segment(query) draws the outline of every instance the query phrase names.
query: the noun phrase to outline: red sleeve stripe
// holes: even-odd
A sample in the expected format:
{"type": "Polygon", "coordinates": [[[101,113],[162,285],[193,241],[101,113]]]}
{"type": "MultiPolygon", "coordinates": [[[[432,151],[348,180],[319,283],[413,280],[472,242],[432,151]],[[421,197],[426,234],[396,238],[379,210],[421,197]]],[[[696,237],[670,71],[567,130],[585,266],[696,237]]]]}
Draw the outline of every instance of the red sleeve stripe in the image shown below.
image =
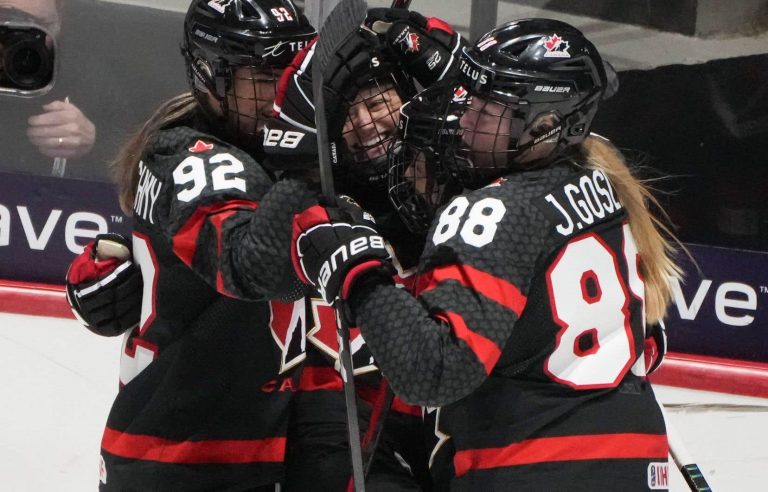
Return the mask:
{"type": "Polygon", "coordinates": [[[458,281],[463,286],[472,290],[497,303],[510,309],[520,316],[525,307],[527,299],[515,285],[488,273],[479,270],[467,265],[448,265],[439,267],[420,276],[417,282],[416,291],[418,295],[436,288],[443,282],[450,280],[458,281]]]}
{"type": "Polygon", "coordinates": [[[471,471],[476,470],[555,462],[589,460],[634,459],[656,459],[666,461],[668,457],[668,444],[666,435],[655,434],[620,433],[614,434],[568,436],[531,439],[499,448],[474,449],[457,451],[454,457],[454,463],[457,478],[471,471]]]}
{"type": "Polygon", "coordinates": [[[174,236],[172,239],[174,252],[185,264],[191,267],[197,247],[198,239],[201,231],[209,216],[232,210],[243,209],[254,209],[258,208],[258,203],[253,201],[241,200],[233,200],[222,203],[218,203],[200,207],[198,208],[174,236]]]}
{"type": "Polygon", "coordinates": [[[287,438],[279,437],[260,439],[183,441],[175,441],[153,436],[124,433],[107,427],[102,440],[102,448],[108,453],[125,458],[179,464],[238,464],[268,462],[282,462],[284,458],[287,438]]]}
{"type": "MultiPolygon", "coordinates": [[[[217,249],[217,257],[221,259],[223,246],[223,223],[230,217],[236,213],[236,211],[233,210],[211,216],[210,221],[216,231],[217,249]]],[[[222,294],[233,297],[232,293],[225,287],[220,266],[217,270],[216,287],[217,291],[222,294]]]]}
{"type": "Polygon", "coordinates": [[[414,405],[410,405],[402,401],[399,397],[395,396],[392,403],[392,411],[399,413],[417,417],[423,417],[422,407],[414,405]]]}
{"type": "Polygon", "coordinates": [[[466,342],[483,365],[485,370],[486,374],[490,374],[501,355],[501,350],[493,341],[471,330],[460,315],[452,312],[444,312],[437,316],[446,318],[453,330],[456,337],[466,342]]]}
{"type": "Polygon", "coordinates": [[[341,376],[336,370],[331,367],[319,367],[305,366],[301,373],[298,388],[299,391],[343,391],[343,386],[341,376]]]}

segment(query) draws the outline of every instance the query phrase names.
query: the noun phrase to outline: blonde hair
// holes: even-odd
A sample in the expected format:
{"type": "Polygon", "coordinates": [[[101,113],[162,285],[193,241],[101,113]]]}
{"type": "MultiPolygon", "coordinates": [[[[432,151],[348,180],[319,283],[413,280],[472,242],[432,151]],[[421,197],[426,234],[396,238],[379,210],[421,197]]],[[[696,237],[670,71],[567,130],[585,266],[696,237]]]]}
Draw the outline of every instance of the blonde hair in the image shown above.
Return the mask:
{"type": "Polygon", "coordinates": [[[156,132],[176,122],[189,117],[197,108],[197,102],[191,93],[184,93],[173,98],[162,104],[142,126],[139,130],[122,145],[112,163],[112,167],[115,179],[118,185],[120,208],[128,215],[132,215],[132,211],[139,177],[138,170],[138,165],[143,156],[149,141],[156,132]]]}
{"type": "Polygon", "coordinates": [[[645,284],[645,307],[647,322],[652,325],[663,318],[672,297],[672,280],[681,278],[682,271],[673,258],[678,248],[686,250],[668,226],[669,219],[648,185],[633,175],[620,151],[607,140],[595,135],[591,135],[580,145],[588,168],[602,171],[610,181],[627,213],[629,225],[636,243],[640,259],[639,269],[645,284]],[[658,216],[652,211],[658,211],[658,216]]]}

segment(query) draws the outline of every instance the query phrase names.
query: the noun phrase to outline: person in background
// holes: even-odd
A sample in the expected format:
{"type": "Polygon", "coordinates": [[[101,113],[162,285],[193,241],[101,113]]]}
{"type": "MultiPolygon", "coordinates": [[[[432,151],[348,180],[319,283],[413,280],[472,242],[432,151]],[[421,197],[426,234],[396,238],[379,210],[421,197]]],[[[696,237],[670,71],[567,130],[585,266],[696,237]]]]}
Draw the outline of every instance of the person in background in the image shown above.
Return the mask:
{"type": "Polygon", "coordinates": [[[459,84],[430,88],[402,108],[403,145],[393,150],[391,199],[410,224],[420,224],[428,230],[414,289],[410,292],[392,284],[392,265],[375,226],[340,208],[316,207],[295,217],[293,256],[296,274],[325,293],[326,301],[344,304],[352,325],[359,327],[383,374],[404,402],[439,408],[436,431],[442,437],[433,452],[432,472],[437,490],[504,490],[513,488],[551,490],[667,490],[668,443],[662,414],[646,375],[656,364],[645,359],[661,335],[650,328],[663,318],[671,295],[670,279],[681,274],[672,257],[674,237],[651,210],[658,205],[650,191],[636,178],[615,146],[588,131],[608,82],[598,50],[574,26],[548,19],[524,19],[494,29],[462,53],[459,84]],[[465,189],[461,194],[445,190],[453,179],[465,189]]]}
{"type": "MultiPolygon", "coordinates": [[[[78,159],[86,155],[93,149],[96,138],[96,126],[68,94],[61,95],[54,82],[52,93],[33,99],[38,105],[35,109],[30,109],[31,102],[1,92],[0,116],[6,136],[1,144],[3,149],[17,149],[18,141],[12,139],[14,134],[13,128],[25,128],[24,140],[28,141],[41,154],[51,160],[36,158],[37,162],[46,162],[48,172],[53,159],[78,159]],[[26,114],[26,120],[19,123],[19,117],[26,114]]],[[[62,24],[63,0],[0,0],[0,20],[17,20],[33,23],[43,28],[47,35],[45,41],[46,48],[53,50],[54,39],[58,40],[62,24]]],[[[2,163],[2,170],[18,170],[24,172],[42,172],[42,166],[35,165],[31,161],[26,163],[18,162],[2,163]]],[[[78,67],[69,67],[59,64],[58,71],[67,74],[78,67]]],[[[51,51],[53,57],[59,57],[66,48],[59,44],[56,52],[51,51]]],[[[16,160],[30,160],[21,152],[14,152],[16,160]]],[[[2,83],[5,88],[14,87],[14,84],[2,83]]],[[[82,79],[81,84],[88,83],[82,79]]],[[[4,49],[0,45],[0,53],[4,49]]]]}

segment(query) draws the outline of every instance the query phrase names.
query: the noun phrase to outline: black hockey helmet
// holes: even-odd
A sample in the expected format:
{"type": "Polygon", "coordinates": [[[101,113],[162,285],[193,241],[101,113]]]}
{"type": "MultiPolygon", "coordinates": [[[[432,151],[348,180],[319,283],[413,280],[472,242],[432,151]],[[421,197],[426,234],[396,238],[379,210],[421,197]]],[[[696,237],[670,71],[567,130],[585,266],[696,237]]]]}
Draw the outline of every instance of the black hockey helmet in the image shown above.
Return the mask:
{"type": "Polygon", "coordinates": [[[330,135],[340,135],[341,154],[334,175],[341,189],[346,189],[350,192],[362,190],[376,197],[385,197],[388,171],[387,152],[396,135],[400,107],[416,93],[413,79],[404,69],[395,55],[381,38],[365,27],[360,27],[332,56],[325,73],[326,86],[336,93],[339,103],[334,114],[330,114],[328,125],[330,135]]]}
{"type": "Polygon", "coordinates": [[[466,89],[459,88],[452,92],[441,86],[433,86],[417,95],[401,107],[397,135],[395,140],[389,151],[388,197],[404,223],[410,231],[419,234],[426,233],[436,210],[452,196],[461,191],[461,184],[454,178],[451,169],[441,163],[440,142],[457,137],[461,132],[458,115],[450,113],[449,109],[454,102],[461,101],[467,97],[466,89]]]}
{"type": "Polygon", "coordinates": [[[293,58],[316,34],[315,30],[290,0],[193,0],[186,14],[184,36],[181,48],[187,65],[188,81],[195,97],[209,118],[217,122],[222,122],[232,137],[254,137],[259,132],[263,109],[269,110],[273,101],[276,82],[281,72],[293,58]]]}
{"type": "Polygon", "coordinates": [[[443,139],[442,148],[448,150],[445,163],[452,166],[457,177],[468,187],[476,188],[511,169],[524,169],[544,165],[566,148],[579,143],[589,134],[589,129],[607,85],[606,73],[602,59],[594,45],[575,27],[557,20],[536,18],[514,21],[503,25],[482,36],[472,47],[464,49],[460,63],[459,83],[471,96],[457,103],[448,112],[461,113],[462,137],[443,139]]]}
{"type": "MultiPolygon", "coordinates": [[[[351,195],[368,210],[382,204],[389,208],[386,196],[388,166],[386,152],[395,136],[400,106],[416,93],[414,81],[398,62],[396,56],[376,34],[364,26],[348,35],[328,58],[326,65],[322,69],[328,134],[334,148],[332,154],[334,179],[340,192],[351,195]],[[382,203],[373,203],[377,198],[382,203]]],[[[279,85],[281,90],[275,101],[275,116],[306,131],[315,132],[315,107],[312,101],[312,89],[313,65],[316,61],[313,46],[307,53],[299,56],[283,74],[279,85]]],[[[284,160],[286,167],[305,164],[284,160]]],[[[317,165],[309,161],[312,168],[317,165]]]]}

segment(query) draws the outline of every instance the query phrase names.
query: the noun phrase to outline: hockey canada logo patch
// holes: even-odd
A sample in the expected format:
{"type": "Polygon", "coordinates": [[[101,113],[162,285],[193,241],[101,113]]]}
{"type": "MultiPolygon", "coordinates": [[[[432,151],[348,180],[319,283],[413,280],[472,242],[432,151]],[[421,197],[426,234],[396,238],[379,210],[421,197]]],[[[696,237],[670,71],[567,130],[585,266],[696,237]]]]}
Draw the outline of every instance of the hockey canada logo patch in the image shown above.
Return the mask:
{"type": "Polygon", "coordinates": [[[648,482],[648,488],[651,490],[667,490],[669,487],[669,483],[668,462],[657,462],[648,464],[647,478],[648,482]]]}
{"type": "Polygon", "coordinates": [[[543,57],[568,58],[572,57],[568,51],[569,47],[569,42],[560,37],[558,34],[555,33],[547,39],[544,44],[546,51],[543,57]]]}
{"type": "Polygon", "coordinates": [[[395,44],[400,45],[401,49],[404,53],[415,53],[419,52],[420,48],[420,38],[417,33],[411,32],[407,26],[395,37],[395,44]]]}

